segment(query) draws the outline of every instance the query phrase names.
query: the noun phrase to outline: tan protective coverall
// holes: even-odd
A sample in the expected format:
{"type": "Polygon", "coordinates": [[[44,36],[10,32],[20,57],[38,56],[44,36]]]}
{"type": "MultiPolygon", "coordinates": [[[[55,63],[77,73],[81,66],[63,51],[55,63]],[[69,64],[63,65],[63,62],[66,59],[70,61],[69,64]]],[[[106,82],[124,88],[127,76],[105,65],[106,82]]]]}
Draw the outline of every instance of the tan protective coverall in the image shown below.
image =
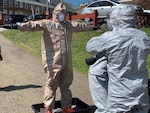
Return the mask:
{"type": "Polygon", "coordinates": [[[72,96],[71,92],[69,88],[72,83],[73,79],[72,61],[71,56],[71,48],[72,34],[73,32],[86,31],[90,29],[90,27],[85,23],[74,22],[76,21],[68,22],[70,21],[60,22],[58,19],[58,14],[61,12],[65,12],[66,15],[67,13],[66,7],[63,3],[59,3],[55,8],[53,12],[53,20],[49,20],[31,21],[28,22],[20,25],[20,30],[25,31],[32,31],[43,30],[42,43],[41,49],[42,59],[45,71],[47,74],[47,78],[44,95],[44,104],[46,109],[53,109],[55,104],[55,99],[56,91],[57,87],[60,87],[61,97],[61,107],[64,108],[72,105],[72,96]]]}

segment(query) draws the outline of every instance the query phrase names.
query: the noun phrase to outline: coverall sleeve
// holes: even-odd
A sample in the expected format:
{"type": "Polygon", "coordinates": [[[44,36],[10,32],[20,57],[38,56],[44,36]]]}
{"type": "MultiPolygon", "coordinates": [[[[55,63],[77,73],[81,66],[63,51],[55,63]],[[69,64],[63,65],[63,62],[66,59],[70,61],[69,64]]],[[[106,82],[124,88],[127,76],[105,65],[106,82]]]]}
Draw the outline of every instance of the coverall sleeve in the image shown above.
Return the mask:
{"type": "Polygon", "coordinates": [[[86,47],[86,51],[92,54],[97,54],[103,52],[107,51],[106,50],[107,41],[106,38],[107,40],[106,34],[102,34],[101,36],[94,37],[90,39],[87,43],[86,47]]]}
{"type": "Polygon", "coordinates": [[[83,22],[81,22],[71,21],[71,24],[73,28],[73,32],[82,32],[92,30],[92,27],[90,26],[91,25],[83,22]]]}
{"type": "Polygon", "coordinates": [[[24,23],[21,24],[19,29],[22,31],[36,31],[43,30],[46,26],[50,20],[48,20],[44,19],[44,20],[35,21],[31,21],[24,23]]]}

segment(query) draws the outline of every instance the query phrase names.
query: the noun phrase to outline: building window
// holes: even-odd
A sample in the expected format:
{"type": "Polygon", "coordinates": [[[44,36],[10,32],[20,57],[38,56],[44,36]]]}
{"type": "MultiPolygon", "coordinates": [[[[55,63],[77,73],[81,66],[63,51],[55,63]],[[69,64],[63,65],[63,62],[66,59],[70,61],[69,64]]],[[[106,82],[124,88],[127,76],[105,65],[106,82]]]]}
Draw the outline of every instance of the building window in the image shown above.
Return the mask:
{"type": "Polygon", "coordinates": [[[9,14],[13,14],[13,11],[11,10],[9,10],[9,14]]]}
{"type": "Polygon", "coordinates": [[[36,8],[35,10],[37,10],[35,12],[36,14],[40,14],[40,8],[36,8]]]}
{"type": "Polygon", "coordinates": [[[18,7],[19,7],[19,2],[17,1],[15,1],[15,6],[18,7]]]}
{"type": "Polygon", "coordinates": [[[27,9],[28,9],[28,4],[26,3],[24,3],[24,8],[27,9]]]}
{"type": "Polygon", "coordinates": [[[13,0],[9,0],[9,6],[12,6],[13,4],[13,0]]]}
{"type": "Polygon", "coordinates": [[[7,10],[5,8],[3,12],[6,14],[7,14],[7,10]]]}
{"type": "Polygon", "coordinates": [[[23,4],[24,3],[20,2],[20,8],[23,8],[23,4]]]}
{"type": "Polygon", "coordinates": [[[15,14],[18,14],[18,11],[15,11],[15,14]]]}
{"type": "Polygon", "coordinates": [[[41,10],[42,14],[44,11],[44,7],[42,7],[41,10]]]}
{"type": "Polygon", "coordinates": [[[3,0],[3,5],[7,5],[7,0],[3,0]]]}
{"type": "Polygon", "coordinates": [[[47,10],[45,6],[43,9],[44,12],[47,10]]]}
{"type": "Polygon", "coordinates": [[[29,4],[29,9],[35,8],[34,7],[34,5],[33,4],[29,4]]]}

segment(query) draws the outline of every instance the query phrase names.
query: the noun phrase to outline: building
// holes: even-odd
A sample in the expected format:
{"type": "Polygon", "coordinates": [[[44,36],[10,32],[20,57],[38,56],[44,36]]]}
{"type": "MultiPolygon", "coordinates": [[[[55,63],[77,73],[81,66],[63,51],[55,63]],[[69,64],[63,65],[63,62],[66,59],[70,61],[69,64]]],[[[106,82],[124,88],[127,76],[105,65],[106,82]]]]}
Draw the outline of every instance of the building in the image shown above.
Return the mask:
{"type": "MultiPolygon", "coordinates": [[[[60,1],[61,0],[51,0],[51,3],[48,2],[48,0],[0,0],[0,11],[6,14],[19,14],[28,15],[26,16],[33,14],[33,13],[36,14],[45,14],[45,13],[48,9],[51,14],[54,8],[60,1]]],[[[65,3],[70,13],[71,12],[75,12],[73,8],[68,5],[70,4],[65,3]]]]}

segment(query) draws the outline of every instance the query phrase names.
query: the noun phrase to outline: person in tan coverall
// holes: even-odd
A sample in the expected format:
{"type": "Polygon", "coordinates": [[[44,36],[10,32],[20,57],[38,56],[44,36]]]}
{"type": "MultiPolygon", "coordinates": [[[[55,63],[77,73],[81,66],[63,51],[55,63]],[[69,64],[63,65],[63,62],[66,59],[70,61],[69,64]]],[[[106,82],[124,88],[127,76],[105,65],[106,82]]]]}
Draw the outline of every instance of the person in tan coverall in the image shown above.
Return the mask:
{"type": "Polygon", "coordinates": [[[45,87],[44,98],[44,105],[46,109],[46,113],[52,113],[52,109],[54,108],[55,104],[55,99],[57,87],[60,87],[61,97],[61,106],[63,110],[63,112],[67,113],[74,112],[74,109],[71,108],[72,102],[72,94],[69,88],[72,83],[73,79],[72,61],[71,56],[71,49],[72,33],[75,32],[86,31],[90,30],[90,26],[88,24],[79,22],[72,21],[70,22],[65,20],[67,14],[67,10],[65,5],[63,3],[59,3],[55,8],[52,15],[53,16],[53,20],[46,20],[46,19],[38,21],[30,21],[26,23],[21,24],[20,26],[20,30],[25,31],[32,31],[43,30],[42,43],[41,51],[43,64],[44,64],[44,69],[47,74],[47,79],[45,87]]]}

